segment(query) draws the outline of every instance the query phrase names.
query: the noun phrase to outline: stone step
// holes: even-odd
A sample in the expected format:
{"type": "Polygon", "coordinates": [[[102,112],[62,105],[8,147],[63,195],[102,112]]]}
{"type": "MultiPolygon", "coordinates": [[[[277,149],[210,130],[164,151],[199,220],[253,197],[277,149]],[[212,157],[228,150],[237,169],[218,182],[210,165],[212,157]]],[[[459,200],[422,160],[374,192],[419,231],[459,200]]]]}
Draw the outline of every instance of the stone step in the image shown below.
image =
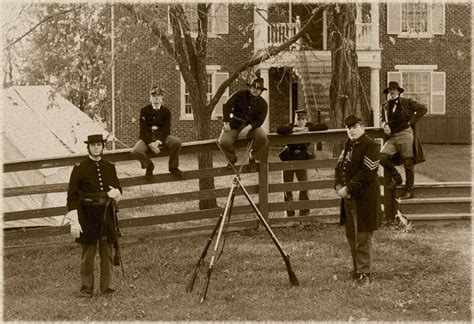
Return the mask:
{"type": "MultiPolygon", "coordinates": [[[[418,198],[446,197],[471,197],[471,182],[457,182],[455,183],[419,183],[415,184],[414,193],[415,197],[418,198]]],[[[395,197],[400,197],[398,196],[404,195],[405,191],[404,186],[400,186],[396,188],[395,197]]]]}
{"type": "Polygon", "coordinates": [[[403,215],[407,218],[408,221],[417,222],[422,222],[443,221],[452,221],[467,220],[471,220],[473,214],[469,213],[446,213],[444,214],[407,214],[403,215]]]}
{"type": "Polygon", "coordinates": [[[443,197],[441,198],[414,198],[405,200],[399,199],[395,199],[395,208],[398,208],[402,214],[436,214],[471,213],[471,197],[443,197]]]}

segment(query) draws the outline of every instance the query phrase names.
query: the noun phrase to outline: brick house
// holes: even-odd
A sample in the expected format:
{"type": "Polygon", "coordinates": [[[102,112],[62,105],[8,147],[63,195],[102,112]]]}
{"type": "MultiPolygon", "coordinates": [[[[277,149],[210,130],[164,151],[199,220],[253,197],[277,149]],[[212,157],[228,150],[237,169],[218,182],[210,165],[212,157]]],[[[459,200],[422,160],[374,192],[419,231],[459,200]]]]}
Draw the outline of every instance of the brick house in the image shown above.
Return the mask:
{"type": "MultiPolygon", "coordinates": [[[[471,143],[471,81],[470,74],[471,52],[471,3],[416,2],[382,3],[374,1],[358,4],[357,25],[357,50],[361,89],[361,104],[370,107],[371,114],[363,117],[371,125],[378,125],[379,106],[386,98],[382,91],[389,81],[398,81],[405,90],[404,97],[413,97],[429,106],[429,112],[419,123],[418,130],[423,143],[471,143]]],[[[262,94],[269,104],[269,115],[264,126],[269,132],[274,132],[278,126],[289,122],[294,110],[313,105],[320,114],[321,121],[332,124],[332,116],[329,110],[329,87],[331,79],[331,55],[328,44],[327,17],[323,10],[310,31],[289,50],[268,61],[263,62],[257,67],[268,89],[262,94]]],[[[289,37],[295,33],[311,12],[305,5],[296,3],[235,4],[215,3],[212,8],[211,31],[208,46],[208,58],[209,96],[213,94],[221,82],[243,62],[269,45],[278,45],[283,41],[281,36],[289,37]],[[253,29],[247,28],[252,23],[253,29]]],[[[196,139],[193,119],[184,83],[172,56],[156,54],[141,62],[133,55],[119,57],[115,69],[116,83],[121,85],[117,94],[115,126],[117,130],[116,136],[129,145],[133,145],[138,137],[138,119],[140,108],[148,103],[148,90],[153,83],[166,88],[165,103],[172,111],[172,133],[180,137],[184,142],[196,139]]],[[[242,80],[237,80],[232,84],[216,107],[211,122],[212,133],[217,139],[222,123],[221,119],[222,105],[231,93],[246,86],[242,80]]],[[[144,53],[155,44],[151,39],[143,39],[134,46],[134,51],[144,53]]],[[[191,23],[193,13],[190,9],[191,23]]]]}

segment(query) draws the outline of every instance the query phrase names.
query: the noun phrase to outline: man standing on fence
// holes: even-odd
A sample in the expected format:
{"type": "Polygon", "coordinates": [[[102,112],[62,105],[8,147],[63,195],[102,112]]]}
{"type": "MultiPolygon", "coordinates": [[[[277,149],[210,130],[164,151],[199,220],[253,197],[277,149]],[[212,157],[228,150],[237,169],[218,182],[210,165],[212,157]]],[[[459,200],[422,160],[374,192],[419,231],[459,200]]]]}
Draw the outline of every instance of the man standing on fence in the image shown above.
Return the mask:
{"type": "Polygon", "coordinates": [[[179,168],[179,156],[181,149],[181,143],[180,139],[174,136],[170,135],[171,123],[171,113],[169,109],[162,104],[164,92],[163,88],[153,87],[149,90],[150,100],[150,104],[142,108],[140,112],[140,127],[139,140],[131,152],[134,158],[140,162],[142,169],[146,169],[145,177],[150,180],[153,176],[154,164],[148,156],[146,152],[151,151],[156,154],[160,153],[162,145],[170,150],[169,163],[169,172],[179,178],[183,178],[183,173],[179,168]]]}
{"type": "MultiPolygon", "coordinates": [[[[316,124],[308,121],[308,113],[304,110],[297,110],[295,113],[294,122],[284,126],[277,127],[277,133],[281,135],[311,131],[318,131],[327,130],[328,126],[324,123],[320,124],[316,124]]],[[[311,149],[315,146],[310,143],[298,143],[296,144],[289,144],[280,152],[279,156],[282,161],[305,160],[314,159],[314,150],[311,149]]],[[[308,169],[301,169],[299,170],[283,170],[283,182],[293,182],[295,175],[298,181],[308,181],[308,169]]],[[[308,194],[308,190],[300,190],[299,195],[299,200],[309,200],[308,194]]],[[[284,201],[293,201],[293,195],[291,190],[284,193],[284,201]]],[[[298,212],[300,216],[305,216],[309,214],[310,210],[308,209],[302,209],[298,212]]],[[[287,210],[285,214],[289,217],[295,216],[295,210],[287,210]]]]}
{"type": "Polygon", "coordinates": [[[424,161],[423,153],[421,149],[421,145],[415,135],[415,125],[422,116],[426,114],[427,110],[426,106],[415,101],[409,98],[403,98],[399,95],[405,91],[399,86],[397,82],[389,82],[388,88],[384,89],[384,93],[389,95],[389,100],[382,105],[380,126],[383,127],[385,133],[389,138],[382,148],[380,159],[380,163],[392,178],[389,188],[393,189],[402,184],[402,177],[394,166],[393,159],[394,155],[399,155],[402,160],[405,170],[406,179],[405,184],[406,191],[405,196],[399,197],[402,199],[408,199],[413,197],[414,178],[415,178],[414,165],[424,161]]]}
{"type": "Polygon", "coordinates": [[[349,115],[344,122],[349,138],[346,143],[343,151],[339,158],[335,171],[335,190],[341,198],[340,224],[345,225],[346,235],[351,250],[353,265],[352,278],[359,283],[366,283],[370,282],[373,237],[373,231],[377,230],[380,225],[380,187],[377,173],[379,165],[379,147],[376,142],[365,133],[365,129],[361,119],[354,115],[349,115]]]}
{"type": "Polygon", "coordinates": [[[101,134],[89,135],[86,142],[89,156],[81,162],[75,164],[71,174],[67,194],[67,210],[66,219],[70,219],[71,233],[77,243],[81,243],[82,251],[80,269],[81,281],[82,285],[80,291],[81,296],[92,297],[94,292],[94,262],[97,246],[99,247],[100,265],[100,290],[102,294],[110,294],[115,291],[111,287],[113,264],[113,247],[119,237],[116,217],[113,208],[109,208],[112,199],[116,202],[120,200],[122,190],[117,175],[115,165],[102,159],[105,142],[101,134]]]}
{"type": "Polygon", "coordinates": [[[265,130],[261,127],[265,120],[268,110],[267,102],[261,97],[262,91],[267,90],[264,86],[262,77],[258,77],[250,83],[250,89],[240,90],[231,95],[231,96],[223,106],[223,120],[224,124],[218,142],[224,152],[232,163],[236,163],[238,159],[235,151],[234,144],[237,139],[242,139],[249,138],[253,140],[251,151],[249,155],[249,166],[252,171],[256,171],[259,160],[268,143],[268,139],[265,130]]]}

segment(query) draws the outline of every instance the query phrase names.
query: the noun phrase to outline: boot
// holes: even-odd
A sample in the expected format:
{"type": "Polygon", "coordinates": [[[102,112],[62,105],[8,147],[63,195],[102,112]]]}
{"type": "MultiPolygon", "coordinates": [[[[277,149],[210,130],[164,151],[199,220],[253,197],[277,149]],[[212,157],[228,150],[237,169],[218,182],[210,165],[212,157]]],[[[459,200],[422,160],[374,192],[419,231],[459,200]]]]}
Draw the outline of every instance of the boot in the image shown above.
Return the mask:
{"type": "Polygon", "coordinates": [[[405,159],[404,160],[404,164],[405,170],[406,180],[405,184],[406,192],[404,196],[400,197],[400,199],[409,199],[413,197],[414,179],[415,174],[414,173],[414,159],[412,158],[407,158],[405,159]]]}
{"type": "Polygon", "coordinates": [[[397,186],[402,184],[402,180],[401,176],[394,166],[391,162],[390,160],[390,156],[384,153],[380,154],[380,164],[383,166],[385,171],[389,174],[392,180],[388,187],[388,188],[393,190],[397,186]]]}

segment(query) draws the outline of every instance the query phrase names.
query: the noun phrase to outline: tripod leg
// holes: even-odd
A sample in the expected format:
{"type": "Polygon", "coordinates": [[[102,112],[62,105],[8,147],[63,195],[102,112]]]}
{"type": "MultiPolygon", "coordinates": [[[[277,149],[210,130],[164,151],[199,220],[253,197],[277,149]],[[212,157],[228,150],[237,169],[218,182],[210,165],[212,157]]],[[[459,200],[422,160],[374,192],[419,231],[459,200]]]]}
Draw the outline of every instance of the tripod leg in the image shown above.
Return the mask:
{"type": "Polygon", "coordinates": [[[221,219],[219,228],[218,233],[214,247],[212,256],[209,265],[207,273],[207,278],[206,282],[200,302],[203,303],[206,298],[207,293],[211,276],[215,261],[217,252],[219,246],[220,240],[225,222],[226,217],[230,217],[231,210],[232,208],[235,195],[235,189],[237,186],[236,177],[234,177],[234,181],[230,190],[227,202],[221,219]]]}
{"type": "Polygon", "coordinates": [[[219,218],[212,232],[207,241],[204,249],[196,265],[194,272],[190,278],[190,279],[186,288],[186,292],[191,292],[193,289],[194,284],[198,274],[199,269],[203,262],[207,254],[207,252],[210,246],[215,235],[216,234],[224,215],[224,211],[219,218]]]}
{"type": "Polygon", "coordinates": [[[283,249],[281,245],[275,235],[259,210],[251,198],[247,191],[243,186],[237,177],[237,181],[244,194],[251,205],[253,209],[264,226],[271,238],[274,243],[278,249],[285,263],[289,277],[291,285],[294,286],[299,286],[299,282],[292,268],[290,263],[289,256],[283,249]]]}

